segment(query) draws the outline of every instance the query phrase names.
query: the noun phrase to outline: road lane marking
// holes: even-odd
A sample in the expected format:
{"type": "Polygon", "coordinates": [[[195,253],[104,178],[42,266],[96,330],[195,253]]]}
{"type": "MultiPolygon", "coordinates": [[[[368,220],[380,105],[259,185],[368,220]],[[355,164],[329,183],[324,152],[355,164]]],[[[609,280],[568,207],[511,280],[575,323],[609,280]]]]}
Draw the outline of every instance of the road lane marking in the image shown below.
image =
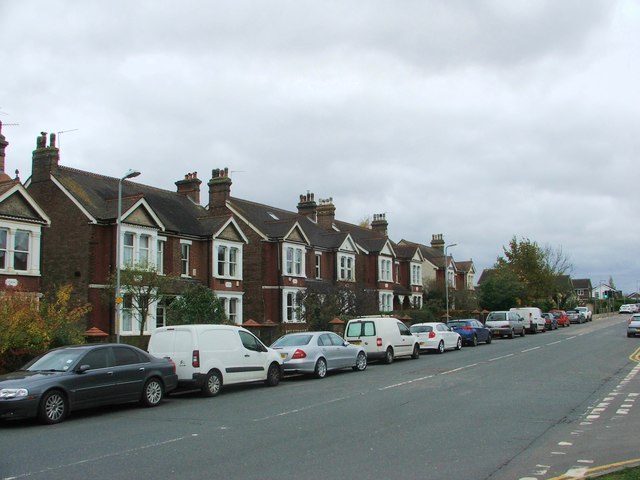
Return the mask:
{"type": "Polygon", "coordinates": [[[536,350],[542,348],[539,346],[535,346],[537,347],[534,347],[520,351],[522,352],[520,353],[524,353],[536,350]]]}
{"type": "Polygon", "coordinates": [[[546,346],[549,346],[557,344],[562,343],[563,340],[559,340],[554,342],[548,343],[547,342],[546,346]]]}
{"type": "Polygon", "coordinates": [[[472,364],[461,367],[451,370],[439,373],[442,375],[448,374],[456,372],[469,368],[473,367],[478,365],[478,363],[474,363],[476,364],[472,364]]]}
{"type": "Polygon", "coordinates": [[[498,357],[493,358],[488,360],[490,362],[502,359],[511,357],[515,355],[515,354],[511,353],[513,354],[509,354],[498,357]]]}

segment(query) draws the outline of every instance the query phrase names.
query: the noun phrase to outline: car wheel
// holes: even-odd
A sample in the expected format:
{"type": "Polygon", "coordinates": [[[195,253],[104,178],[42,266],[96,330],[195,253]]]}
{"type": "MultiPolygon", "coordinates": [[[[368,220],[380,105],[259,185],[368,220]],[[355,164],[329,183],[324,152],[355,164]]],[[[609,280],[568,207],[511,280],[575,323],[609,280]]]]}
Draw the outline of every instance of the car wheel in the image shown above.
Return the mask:
{"type": "Polygon", "coordinates": [[[462,339],[459,337],[457,341],[456,348],[456,350],[461,350],[462,346],[462,339]]]}
{"type": "Polygon", "coordinates": [[[267,377],[264,383],[268,386],[277,386],[281,380],[282,372],[280,366],[276,363],[272,363],[269,367],[267,373],[267,377]]]}
{"type": "MultiPolygon", "coordinates": [[[[515,337],[515,333],[513,329],[512,329],[509,334],[508,336],[511,340],[512,339],[515,337]]],[[[523,331],[524,333],[524,330],[523,331]]],[[[521,335],[522,337],[522,334],[521,335]]]]}
{"type": "Polygon", "coordinates": [[[394,353],[392,348],[390,347],[388,347],[385,353],[384,362],[386,364],[391,364],[394,360],[394,353]]]}
{"type": "Polygon", "coordinates": [[[413,359],[418,359],[420,355],[420,350],[419,345],[415,344],[414,347],[411,357],[413,359]]]}
{"type": "Polygon", "coordinates": [[[523,326],[521,333],[520,334],[521,337],[525,337],[526,335],[526,330],[523,326]]]}
{"type": "Polygon", "coordinates": [[[492,336],[490,333],[487,337],[487,338],[485,343],[487,344],[491,344],[492,340],[492,336]]]}
{"type": "Polygon", "coordinates": [[[475,347],[478,345],[478,340],[477,335],[474,335],[472,339],[471,344],[474,348],[475,347]]]}
{"type": "Polygon", "coordinates": [[[55,424],[60,422],[64,419],[68,412],[68,403],[66,397],[61,391],[56,390],[52,390],[45,393],[40,403],[38,413],[38,417],[41,422],[47,424],[55,424]]]}
{"type": "Polygon", "coordinates": [[[164,392],[163,385],[159,379],[155,378],[151,378],[145,383],[142,394],[141,401],[142,404],[147,407],[154,407],[160,404],[164,396],[164,392]]]}
{"type": "Polygon", "coordinates": [[[445,349],[444,342],[441,340],[438,345],[437,350],[438,353],[440,354],[444,353],[445,349]]]}
{"type": "Polygon", "coordinates": [[[628,333],[627,332],[627,337],[630,338],[633,336],[632,334],[628,333]]]}
{"type": "Polygon", "coordinates": [[[201,390],[202,394],[207,397],[212,397],[217,396],[220,392],[222,385],[222,378],[220,374],[216,371],[210,371],[207,375],[203,386],[201,390]]]}
{"type": "Polygon", "coordinates": [[[327,367],[326,360],[322,357],[317,360],[314,370],[314,374],[316,378],[320,378],[320,379],[325,377],[327,373],[327,367]]]}
{"type": "Polygon", "coordinates": [[[363,371],[366,369],[367,365],[367,358],[365,353],[363,352],[359,352],[356,359],[356,364],[351,368],[355,371],[363,371]]]}

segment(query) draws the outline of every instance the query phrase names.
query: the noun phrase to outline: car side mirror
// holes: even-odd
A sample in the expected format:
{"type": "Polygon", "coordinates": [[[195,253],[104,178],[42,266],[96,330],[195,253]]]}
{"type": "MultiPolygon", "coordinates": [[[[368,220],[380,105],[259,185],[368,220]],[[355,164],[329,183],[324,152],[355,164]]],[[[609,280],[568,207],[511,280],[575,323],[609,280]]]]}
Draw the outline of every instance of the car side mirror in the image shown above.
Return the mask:
{"type": "Polygon", "coordinates": [[[87,364],[82,364],[84,365],[80,365],[76,370],[77,373],[83,374],[87,371],[91,369],[91,366],[87,364]]]}

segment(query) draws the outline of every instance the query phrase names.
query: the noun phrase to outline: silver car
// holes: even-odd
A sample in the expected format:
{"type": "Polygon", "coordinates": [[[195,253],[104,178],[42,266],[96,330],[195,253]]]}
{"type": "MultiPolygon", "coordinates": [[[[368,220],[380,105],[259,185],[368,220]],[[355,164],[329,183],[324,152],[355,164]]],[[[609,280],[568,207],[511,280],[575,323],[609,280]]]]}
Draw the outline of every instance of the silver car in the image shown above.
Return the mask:
{"type": "Polygon", "coordinates": [[[312,374],[319,378],[324,378],[328,371],[350,367],[355,371],[362,371],[366,369],[367,363],[367,356],[363,347],[351,344],[335,333],[326,331],[317,332],[302,332],[286,334],[274,342],[270,347],[279,352],[283,360],[283,368],[285,373],[301,373],[312,374]]]}

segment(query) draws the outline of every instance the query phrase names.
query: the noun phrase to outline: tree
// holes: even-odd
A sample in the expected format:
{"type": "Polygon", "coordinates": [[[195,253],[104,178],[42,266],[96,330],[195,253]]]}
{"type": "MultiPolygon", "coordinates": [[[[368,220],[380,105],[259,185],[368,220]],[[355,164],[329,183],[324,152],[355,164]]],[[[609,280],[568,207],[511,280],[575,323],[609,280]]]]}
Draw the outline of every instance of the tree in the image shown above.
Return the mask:
{"type": "Polygon", "coordinates": [[[85,326],[82,320],[91,310],[91,303],[72,305],[71,301],[73,288],[70,283],[57,288],[51,295],[45,295],[40,304],[40,314],[46,328],[49,333],[49,348],[53,348],[66,345],[83,343],[85,326]]]}
{"type": "MultiPolygon", "coordinates": [[[[169,291],[170,287],[173,283],[173,277],[160,274],[154,266],[146,263],[137,263],[132,265],[128,265],[121,269],[120,274],[121,293],[123,297],[123,308],[129,308],[137,314],[132,316],[138,321],[139,329],[140,345],[143,344],[144,331],[148,317],[150,307],[161,299],[169,291]]],[[[116,290],[117,277],[115,272],[110,279],[110,286],[109,291],[113,294],[116,290]]]]}
{"type": "Polygon", "coordinates": [[[201,284],[193,284],[188,285],[183,293],[172,301],[168,307],[167,316],[167,325],[200,324],[219,324],[225,322],[227,318],[224,307],[222,303],[211,289],[201,284]]]}
{"type": "Polygon", "coordinates": [[[516,274],[507,268],[493,269],[488,277],[478,288],[478,301],[481,307],[490,310],[506,310],[518,304],[518,302],[524,295],[525,288],[516,274]]]}

